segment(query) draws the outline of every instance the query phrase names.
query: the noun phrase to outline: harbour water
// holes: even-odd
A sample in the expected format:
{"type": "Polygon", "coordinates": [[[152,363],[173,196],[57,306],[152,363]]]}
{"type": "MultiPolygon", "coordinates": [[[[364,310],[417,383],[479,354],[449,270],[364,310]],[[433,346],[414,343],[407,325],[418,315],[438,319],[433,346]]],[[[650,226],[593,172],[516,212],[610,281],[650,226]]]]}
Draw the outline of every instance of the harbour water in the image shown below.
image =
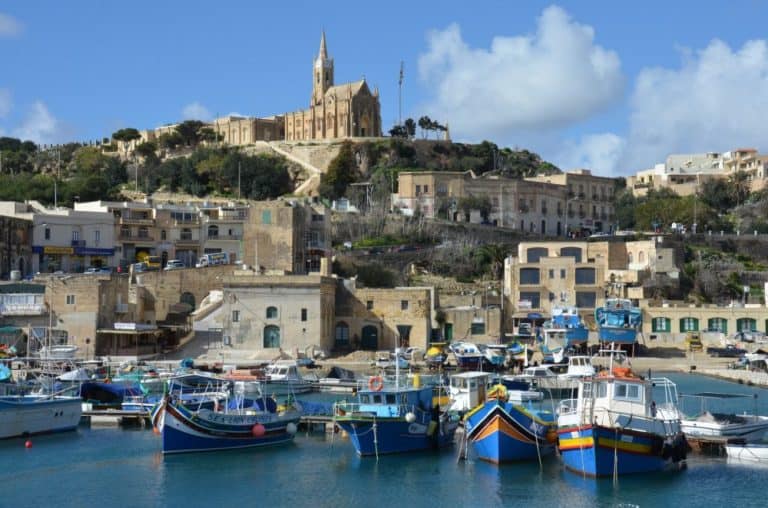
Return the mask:
{"type": "MultiPolygon", "coordinates": [[[[159,437],[147,429],[81,427],[74,433],[32,437],[33,447],[26,450],[23,439],[0,441],[0,462],[4,486],[0,506],[31,507],[108,505],[112,507],[199,506],[262,506],[373,507],[403,504],[409,506],[461,506],[484,507],[507,506],[545,507],[620,506],[764,506],[768,467],[730,462],[725,458],[690,455],[688,469],[678,473],[620,477],[615,485],[612,479],[593,480],[563,470],[557,457],[546,458],[541,469],[536,462],[497,466],[476,460],[458,461],[456,448],[440,452],[358,459],[350,443],[339,436],[300,433],[292,445],[270,449],[170,456],[161,456],[159,437]]],[[[669,374],[682,393],[713,392],[758,393],[759,413],[768,415],[768,390],[693,375],[669,374]]],[[[752,400],[730,400],[731,410],[752,410],[752,400]]]]}

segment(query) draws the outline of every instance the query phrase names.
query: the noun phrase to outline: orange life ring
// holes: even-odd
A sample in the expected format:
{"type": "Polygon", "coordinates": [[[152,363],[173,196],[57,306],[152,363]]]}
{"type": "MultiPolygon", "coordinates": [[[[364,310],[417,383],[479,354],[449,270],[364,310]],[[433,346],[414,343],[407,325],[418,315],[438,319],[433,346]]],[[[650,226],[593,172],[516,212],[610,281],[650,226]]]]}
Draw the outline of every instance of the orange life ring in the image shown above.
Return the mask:
{"type": "Polygon", "coordinates": [[[384,385],[383,378],[380,376],[374,376],[369,379],[369,381],[368,386],[371,391],[380,391],[382,390],[384,385]]]}
{"type": "Polygon", "coordinates": [[[614,366],[613,368],[613,372],[614,376],[618,377],[622,377],[629,378],[634,377],[632,373],[632,371],[630,367],[622,367],[614,366]]]}

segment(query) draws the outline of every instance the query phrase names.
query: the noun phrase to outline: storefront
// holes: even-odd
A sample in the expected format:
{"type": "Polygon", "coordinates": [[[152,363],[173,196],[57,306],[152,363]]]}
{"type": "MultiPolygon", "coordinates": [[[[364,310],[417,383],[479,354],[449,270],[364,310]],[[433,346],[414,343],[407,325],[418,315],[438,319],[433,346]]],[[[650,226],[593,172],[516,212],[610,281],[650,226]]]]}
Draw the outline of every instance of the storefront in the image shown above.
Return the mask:
{"type": "Polygon", "coordinates": [[[114,248],[65,247],[59,246],[38,246],[32,246],[33,254],[37,254],[38,266],[38,271],[42,273],[52,273],[57,271],[70,272],[82,272],[87,268],[92,266],[101,267],[111,266],[111,261],[114,255],[114,248]]]}

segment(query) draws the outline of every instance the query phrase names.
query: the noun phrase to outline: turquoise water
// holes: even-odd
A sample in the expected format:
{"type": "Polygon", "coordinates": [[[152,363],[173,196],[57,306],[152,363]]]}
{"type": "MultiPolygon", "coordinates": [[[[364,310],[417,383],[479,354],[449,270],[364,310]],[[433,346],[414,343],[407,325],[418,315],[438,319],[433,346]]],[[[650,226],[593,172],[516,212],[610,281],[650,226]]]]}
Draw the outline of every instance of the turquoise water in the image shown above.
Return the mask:
{"type": "MultiPolygon", "coordinates": [[[[673,474],[654,474],[619,478],[617,486],[610,480],[589,480],[563,470],[556,456],[545,460],[542,471],[536,463],[496,466],[478,461],[457,461],[455,448],[436,453],[380,457],[380,461],[358,458],[347,440],[300,432],[293,445],[279,448],[162,457],[159,437],[147,430],[81,427],[76,433],[33,437],[33,448],[25,449],[23,439],[0,441],[0,466],[4,485],[0,500],[0,506],[29,507],[57,507],[106,505],[111,507],[200,506],[268,506],[369,507],[404,505],[409,507],[434,506],[547,506],[589,507],[594,506],[765,506],[764,488],[768,479],[768,468],[730,463],[725,459],[691,455],[688,470],[673,474]]],[[[681,392],[724,391],[760,394],[760,414],[768,414],[768,391],[696,376],[673,375],[681,392]]],[[[751,409],[751,401],[741,402],[734,410],[751,409]]]]}

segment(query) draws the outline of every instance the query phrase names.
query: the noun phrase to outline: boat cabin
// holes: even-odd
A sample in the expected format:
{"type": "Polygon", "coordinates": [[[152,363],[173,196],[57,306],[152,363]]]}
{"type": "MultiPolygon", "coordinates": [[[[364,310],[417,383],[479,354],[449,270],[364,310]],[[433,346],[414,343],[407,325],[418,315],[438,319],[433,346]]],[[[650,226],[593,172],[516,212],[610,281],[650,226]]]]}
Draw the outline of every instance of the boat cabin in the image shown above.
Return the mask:
{"type": "Polygon", "coordinates": [[[465,372],[451,376],[449,392],[451,397],[452,402],[450,410],[461,412],[470,410],[485,401],[487,392],[491,383],[491,374],[482,372],[465,372]]]}
{"type": "Polygon", "coordinates": [[[408,413],[416,410],[427,411],[432,410],[433,392],[432,387],[414,388],[397,388],[393,387],[390,389],[384,388],[379,391],[373,389],[363,390],[358,393],[358,404],[355,411],[379,417],[401,417],[408,413]]]}

